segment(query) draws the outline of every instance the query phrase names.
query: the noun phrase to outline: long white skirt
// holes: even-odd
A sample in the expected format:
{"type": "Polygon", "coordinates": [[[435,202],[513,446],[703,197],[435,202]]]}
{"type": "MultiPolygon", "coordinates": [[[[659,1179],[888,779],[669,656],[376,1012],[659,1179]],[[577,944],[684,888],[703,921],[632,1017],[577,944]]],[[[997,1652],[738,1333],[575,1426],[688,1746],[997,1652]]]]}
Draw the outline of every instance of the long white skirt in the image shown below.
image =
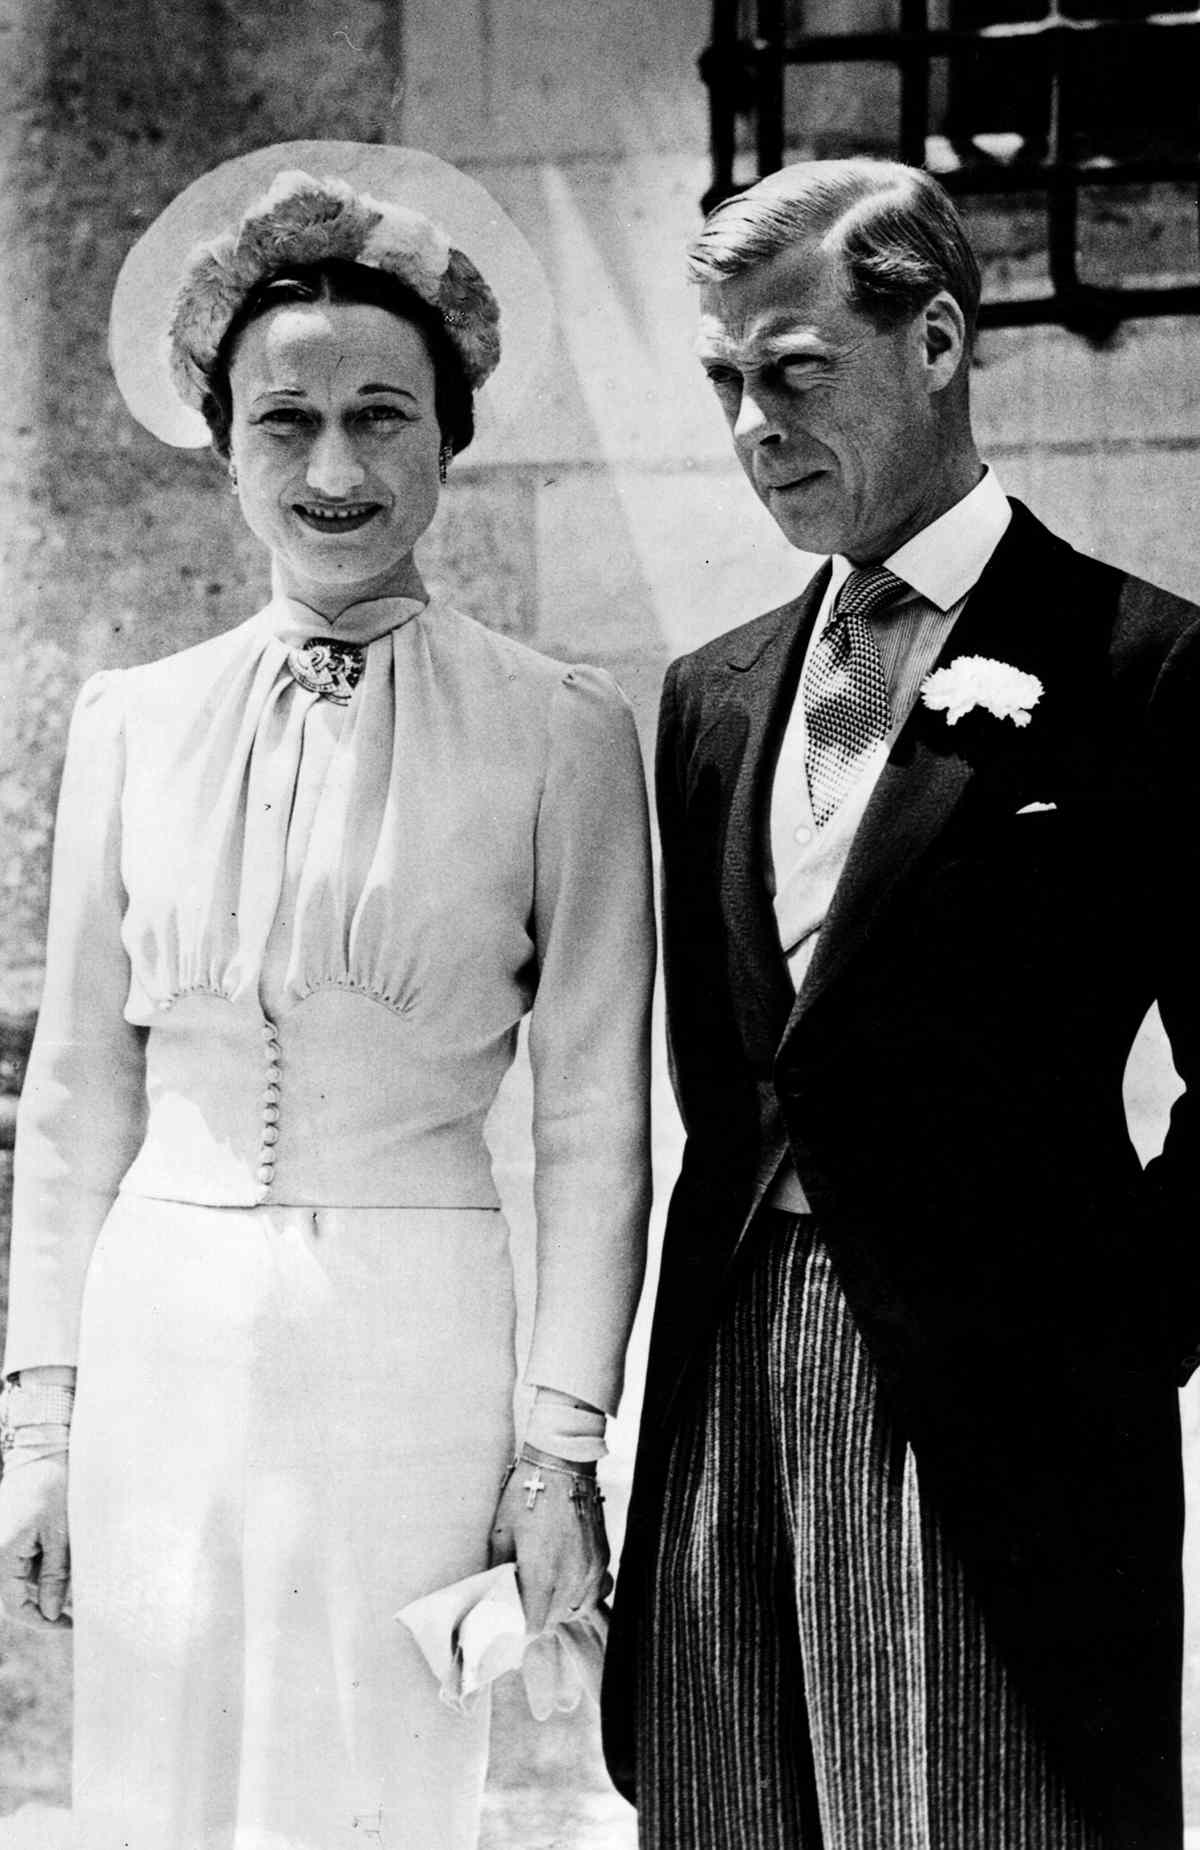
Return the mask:
{"type": "Polygon", "coordinates": [[[76,1671],[74,1833],[82,1850],[469,1850],[476,1840],[487,1749],[487,1704],[467,1719],[448,1712],[410,1636],[393,1616],[409,1599],[485,1566],[490,1517],[513,1442],[514,1302],[506,1225],[489,1210],[222,1209],[120,1197],[99,1240],[87,1283],[70,1469],[76,1671]]]}

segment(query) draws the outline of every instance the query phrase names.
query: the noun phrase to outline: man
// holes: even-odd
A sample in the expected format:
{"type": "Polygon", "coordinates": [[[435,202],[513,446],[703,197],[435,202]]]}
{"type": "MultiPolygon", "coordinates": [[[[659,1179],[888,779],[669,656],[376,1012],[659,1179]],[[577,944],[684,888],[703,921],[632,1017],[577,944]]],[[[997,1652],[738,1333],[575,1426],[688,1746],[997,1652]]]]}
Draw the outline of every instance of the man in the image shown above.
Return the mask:
{"type": "Polygon", "coordinates": [[[1181,1496],[1177,1388],[1200,1327],[1199,970],[1193,923],[1200,868],[1200,610],[1074,551],[1003,494],[972,441],[967,376],[979,274],[953,206],[929,177],[896,164],[850,161],[794,165],[716,209],[690,252],[702,310],[699,352],[753,487],[794,545],[833,556],[799,598],[675,663],[664,688],[659,760],[666,972],[673,1071],[688,1140],[670,1210],[639,1460],[605,1690],[607,1755],[655,1850],[1179,1850],[1181,1496]],[[1157,999],[1185,1082],[1163,1153],[1143,1175],[1125,1128],[1121,1079],[1135,1031],[1157,999]]]}

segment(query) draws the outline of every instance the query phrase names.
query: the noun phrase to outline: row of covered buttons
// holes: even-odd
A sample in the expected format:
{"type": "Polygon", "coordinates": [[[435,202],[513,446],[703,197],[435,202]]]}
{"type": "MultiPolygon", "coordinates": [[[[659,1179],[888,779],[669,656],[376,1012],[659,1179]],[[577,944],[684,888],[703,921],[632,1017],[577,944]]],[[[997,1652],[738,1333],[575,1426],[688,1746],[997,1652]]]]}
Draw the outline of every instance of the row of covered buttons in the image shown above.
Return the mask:
{"type": "Polygon", "coordinates": [[[278,1141],[278,1133],[281,1071],[280,1058],[281,1051],[277,1027],[272,1022],[264,1020],[263,1037],[267,1060],[265,1073],[257,1180],[263,1187],[270,1187],[274,1180],[275,1164],[275,1147],[278,1141]]]}

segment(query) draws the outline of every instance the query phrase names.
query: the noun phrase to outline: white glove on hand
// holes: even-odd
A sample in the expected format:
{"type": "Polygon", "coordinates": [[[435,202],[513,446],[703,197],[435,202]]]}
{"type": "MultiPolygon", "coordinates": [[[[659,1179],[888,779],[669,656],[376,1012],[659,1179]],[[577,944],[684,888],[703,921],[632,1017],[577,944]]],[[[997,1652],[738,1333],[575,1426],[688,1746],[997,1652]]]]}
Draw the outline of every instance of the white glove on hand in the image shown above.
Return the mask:
{"type": "Polygon", "coordinates": [[[11,1619],[36,1628],[70,1628],[71,1620],[68,1612],[70,1563],[67,1512],[68,1454],[60,1447],[41,1454],[9,1452],[0,1486],[0,1604],[11,1619]]]}

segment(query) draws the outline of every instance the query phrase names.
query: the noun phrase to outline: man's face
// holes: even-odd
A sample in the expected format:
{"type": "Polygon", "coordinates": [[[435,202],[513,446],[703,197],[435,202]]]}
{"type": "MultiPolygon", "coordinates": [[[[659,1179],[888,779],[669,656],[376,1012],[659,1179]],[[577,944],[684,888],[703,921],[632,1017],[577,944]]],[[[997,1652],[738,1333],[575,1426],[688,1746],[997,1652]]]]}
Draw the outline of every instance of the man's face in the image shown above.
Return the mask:
{"type": "Polygon", "coordinates": [[[923,311],[894,330],[882,331],[848,304],[841,258],[814,243],[794,247],[736,277],[703,287],[697,351],[730,425],[737,454],[758,495],[793,546],[814,552],[841,553],[858,562],[884,558],[943,509],[938,503],[940,452],[934,392],[923,311]]]}

